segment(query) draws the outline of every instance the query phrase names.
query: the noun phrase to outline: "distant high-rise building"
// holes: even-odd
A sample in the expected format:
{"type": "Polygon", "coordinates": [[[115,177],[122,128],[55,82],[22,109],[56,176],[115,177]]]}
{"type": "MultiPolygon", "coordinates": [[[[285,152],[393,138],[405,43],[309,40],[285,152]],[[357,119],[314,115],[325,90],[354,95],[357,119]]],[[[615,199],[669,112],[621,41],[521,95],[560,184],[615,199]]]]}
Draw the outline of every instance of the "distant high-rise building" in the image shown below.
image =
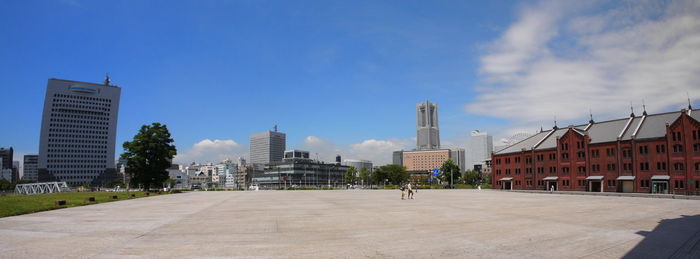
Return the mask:
{"type": "Polygon", "coordinates": [[[75,185],[89,183],[100,185],[118,178],[114,161],[115,155],[116,129],[121,88],[109,84],[109,76],[103,84],[99,84],[49,78],[46,91],[41,130],[38,163],[38,181],[63,181],[75,185]]]}
{"type": "Polygon", "coordinates": [[[465,150],[460,148],[455,149],[444,149],[422,150],[405,151],[401,152],[403,165],[410,173],[425,173],[434,169],[442,167],[443,163],[451,159],[455,164],[459,166],[461,172],[465,172],[465,150]]]}
{"type": "Polygon", "coordinates": [[[438,108],[437,104],[430,103],[429,101],[416,104],[417,124],[417,150],[425,150],[440,149],[440,143],[438,119],[438,108]]]}
{"type": "Polygon", "coordinates": [[[392,164],[401,165],[403,165],[403,150],[399,150],[401,151],[393,151],[392,158],[392,164]]]}
{"type": "Polygon", "coordinates": [[[19,161],[15,160],[13,161],[12,162],[12,180],[13,178],[16,183],[19,179],[22,179],[21,175],[18,173],[22,171],[21,170],[19,163],[19,161]]]}
{"type": "Polygon", "coordinates": [[[485,166],[486,160],[490,159],[491,155],[493,151],[493,140],[492,136],[485,132],[480,132],[479,130],[475,130],[471,132],[471,136],[469,146],[470,157],[469,166],[471,169],[475,165],[480,165],[485,166]]]}
{"type": "Polygon", "coordinates": [[[4,174],[5,174],[4,178],[14,183],[19,179],[18,171],[18,167],[14,165],[13,154],[14,156],[14,151],[12,147],[8,148],[0,148],[0,170],[6,170],[4,174]],[[9,177],[7,176],[9,171],[9,177]]]}
{"type": "Polygon", "coordinates": [[[3,160],[0,164],[0,169],[12,169],[13,167],[13,163],[12,165],[13,159],[13,152],[14,152],[12,147],[8,148],[0,148],[0,160],[3,160]]]}
{"type": "Polygon", "coordinates": [[[24,158],[23,166],[24,164],[22,180],[38,181],[38,155],[25,155],[24,158]]]}
{"type": "Polygon", "coordinates": [[[275,126],[275,131],[269,131],[253,134],[250,137],[250,163],[255,164],[268,164],[271,162],[275,162],[282,161],[286,147],[286,133],[278,132],[275,126]]]}
{"type": "Polygon", "coordinates": [[[462,173],[466,171],[467,170],[471,170],[471,168],[467,168],[466,165],[467,164],[465,160],[466,160],[465,149],[461,148],[452,148],[454,149],[450,149],[450,159],[458,165],[462,173]]]}

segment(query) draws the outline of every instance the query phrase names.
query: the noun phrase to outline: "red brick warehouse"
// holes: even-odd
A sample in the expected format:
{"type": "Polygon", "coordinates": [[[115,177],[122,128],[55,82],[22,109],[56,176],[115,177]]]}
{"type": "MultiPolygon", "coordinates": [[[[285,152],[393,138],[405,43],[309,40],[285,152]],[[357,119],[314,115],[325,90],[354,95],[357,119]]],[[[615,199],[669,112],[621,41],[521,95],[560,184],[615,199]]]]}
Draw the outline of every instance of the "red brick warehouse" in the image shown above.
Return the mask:
{"type": "Polygon", "coordinates": [[[694,110],[690,106],[682,111],[648,115],[646,111],[640,116],[635,116],[633,112],[628,118],[600,122],[590,121],[586,124],[542,131],[524,140],[492,154],[494,189],[579,191],[694,194],[700,193],[700,111],[694,110]]]}

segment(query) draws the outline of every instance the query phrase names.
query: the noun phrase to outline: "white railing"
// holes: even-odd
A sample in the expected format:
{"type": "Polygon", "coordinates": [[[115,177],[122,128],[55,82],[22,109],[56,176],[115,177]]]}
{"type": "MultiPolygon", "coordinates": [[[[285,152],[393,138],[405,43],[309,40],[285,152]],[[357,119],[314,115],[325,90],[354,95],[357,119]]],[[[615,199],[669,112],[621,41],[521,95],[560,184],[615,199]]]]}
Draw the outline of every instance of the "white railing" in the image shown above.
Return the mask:
{"type": "Polygon", "coordinates": [[[16,184],[15,193],[20,194],[36,194],[53,193],[69,191],[70,190],[65,182],[46,182],[42,183],[16,184]]]}

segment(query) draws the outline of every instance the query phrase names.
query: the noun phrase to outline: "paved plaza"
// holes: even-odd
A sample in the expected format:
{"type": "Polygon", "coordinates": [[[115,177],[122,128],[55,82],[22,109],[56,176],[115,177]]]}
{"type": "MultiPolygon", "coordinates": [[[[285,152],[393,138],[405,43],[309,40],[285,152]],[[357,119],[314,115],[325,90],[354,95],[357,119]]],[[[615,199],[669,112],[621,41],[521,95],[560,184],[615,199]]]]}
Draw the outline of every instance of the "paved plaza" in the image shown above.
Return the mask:
{"type": "Polygon", "coordinates": [[[346,258],[614,258],[622,257],[637,258],[698,257],[700,253],[700,200],[685,200],[522,193],[485,190],[421,190],[414,200],[400,200],[399,190],[378,191],[345,190],[341,191],[286,191],[196,192],[168,195],[57,210],[0,219],[0,257],[25,258],[88,257],[92,258],[181,257],[297,258],[301,257],[346,258]]]}

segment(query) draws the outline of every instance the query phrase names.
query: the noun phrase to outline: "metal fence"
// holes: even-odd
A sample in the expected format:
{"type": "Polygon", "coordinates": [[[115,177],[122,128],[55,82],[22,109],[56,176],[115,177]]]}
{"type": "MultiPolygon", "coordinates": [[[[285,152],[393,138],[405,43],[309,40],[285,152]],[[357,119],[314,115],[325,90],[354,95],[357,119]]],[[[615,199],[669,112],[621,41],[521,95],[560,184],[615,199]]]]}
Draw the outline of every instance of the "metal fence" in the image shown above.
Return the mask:
{"type": "Polygon", "coordinates": [[[15,188],[15,193],[20,194],[34,194],[53,193],[69,191],[70,190],[66,183],[67,182],[45,182],[43,183],[17,184],[15,188]]]}

